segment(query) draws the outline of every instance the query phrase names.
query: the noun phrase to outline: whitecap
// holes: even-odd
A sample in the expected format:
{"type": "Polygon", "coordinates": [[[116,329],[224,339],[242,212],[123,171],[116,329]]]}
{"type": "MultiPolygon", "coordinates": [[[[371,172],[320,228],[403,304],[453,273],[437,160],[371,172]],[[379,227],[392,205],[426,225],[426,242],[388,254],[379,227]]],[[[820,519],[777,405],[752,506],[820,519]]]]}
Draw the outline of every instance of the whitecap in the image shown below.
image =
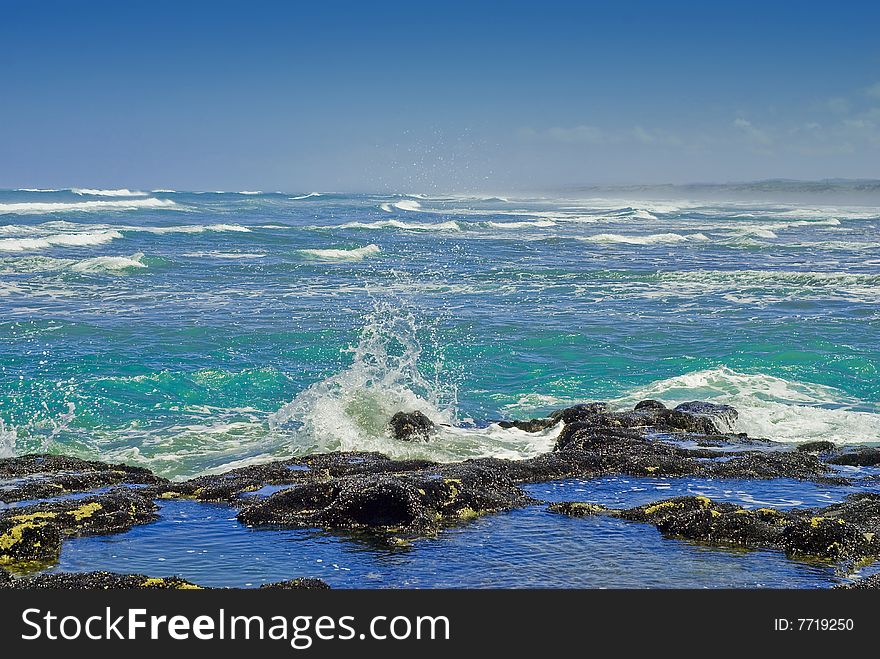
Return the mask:
{"type": "Polygon", "coordinates": [[[288,199],[293,200],[301,200],[310,198],[314,197],[318,197],[322,196],[322,193],[315,192],[311,192],[306,194],[298,196],[288,197],[288,199]]]}
{"type": "Polygon", "coordinates": [[[79,188],[72,188],[71,191],[75,194],[83,196],[119,197],[140,197],[147,196],[147,192],[129,190],[125,188],[121,189],[101,189],[79,188]]]}
{"type": "Polygon", "coordinates": [[[0,239],[0,251],[9,251],[14,252],[39,250],[54,247],[77,247],[99,245],[124,237],[118,231],[110,230],[103,231],[92,231],[54,234],[36,238],[10,238],[0,239]]]}
{"type": "Polygon", "coordinates": [[[300,253],[312,259],[326,261],[360,261],[367,257],[381,253],[380,247],[374,244],[371,244],[363,247],[350,249],[303,249],[299,250],[300,253]]]}
{"type": "Polygon", "coordinates": [[[424,231],[458,231],[462,229],[456,221],[448,221],[437,223],[430,223],[408,222],[393,219],[391,220],[383,220],[372,222],[351,222],[333,226],[312,227],[318,229],[366,229],[371,230],[391,228],[396,228],[405,230],[424,231]]]}
{"type": "Polygon", "coordinates": [[[141,261],[144,257],[144,253],[136,253],[129,257],[117,256],[103,256],[91,258],[76,262],[70,266],[71,270],[79,272],[87,272],[91,273],[100,272],[117,272],[132,269],[140,269],[148,267],[141,261]]]}
{"type": "Polygon", "coordinates": [[[139,199],[104,201],[62,202],[28,202],[0,203],[0,214],[21,214],[83,211],[126,210],[138,210],[146,208],[168,208],[177,206],[173,201],[150,198],[145,199],[139,199]]]}

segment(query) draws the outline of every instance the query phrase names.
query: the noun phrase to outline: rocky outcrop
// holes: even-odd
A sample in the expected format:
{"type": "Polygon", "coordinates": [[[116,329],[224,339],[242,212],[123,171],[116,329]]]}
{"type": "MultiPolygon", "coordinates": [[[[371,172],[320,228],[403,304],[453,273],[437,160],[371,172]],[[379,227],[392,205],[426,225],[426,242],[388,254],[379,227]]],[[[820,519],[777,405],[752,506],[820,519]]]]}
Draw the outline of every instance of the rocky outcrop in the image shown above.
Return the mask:
{"type": "Polygon", "coordinates": [[[702,496],[678,497],[623,510],[610,510],[585,502],[566,502],[550,505],[551,511],[574,516],[605,514],[636,522],[654,524],[664,535],[710,544],[777,548],[793,556],[808,556],[834,560],[844,559],[857,560],[880,555],[880,494],[854,494],[842,503],[818,509],[798,509],[783,511],[770,508],[747,509],[731,503],[717,502],[702,496]]]}
{"type": "MultiPolygon", "coordinates": [[[[444,465],[425,460],[395,460],[373,452],[341,452],[313,455],[246,467],[172,483],[144,469],[49,455],[35,455],[0,460],[0,527],[0,564],[18,573],[42,569],[56,561],[66,536],[116,533],[157,519],[155,501],[182,498],[226,503],[234,507],[239,521],[256,528],[320,528],[347,533],[352,537],[404,547],[415,537],[433,535],[445,527],[465,523],[476,517],[533,504],[520,485],[566,478],[596,478],[610,475],[754,479],[790,478],[845,485],[850,470],[833,469],[836,465],[873,466],[880,464],[880,448],[843,450],[828,442],[810,442],[792,447],[729,432],[738,416],[730,406],[694,401],[669,408],[658,400],[644,400],[627,411],[612,411],[606,403],[588,403],[561,409],[542,419],[498,422],[502,426],[538,433],[560,426],[553,451],[524,460],[484,458],[444,465]]],[[[683,497],[625,510],[610,510],[589,502],[565,502],[549,505],[552,511],[571,516],[607,515],[656,526],[663,534],[702,543],[777,548],[788,553],[834,560],[855,560],[880,555],[876,540],[880,526],[880,495],[852,496],[843,503],[812,511],[749,510],[699,497],[683,497]]],[[[0,570],[0,587],[92,588],[115,587],[192,587],[184,580],[104,573],[41,575],[17,580],[0,570]]],[[[389,421],[389,432],[400,441],[424,441],[434,436],[435,425],[420,412],[399,412],[389,421]]],[[[266,586],[278,588],[320,588],[320,580],[299,579],[266,586]]]]}
{"type": "Polygon", "coordinates": [[[320,527],[334,529],[369,529],[381,531],[424,534],[432,532],[442,526],[460,522],[485,513],[507,510],[532,502],[508,477],[483,465],[472,463],[462,463],[423,470],[373,476],[351,475],[302,486],[274,494],[259,502],[245,507],[238,515],[239,521],[253,526],[320,527]]]}
{"type": "Polygon", "coordinates": [[[425,415],[419,411],[412,412],[399,412],[394,415],[389,422],[388,426],[392,436],[396,439],[404,441],[429,441],[430,437],[436,432],[435,424],[425,415]]]}
{"type": "Polygon", "coordinates": [[[106,494],[78,499],[66,499],[9,509],[0,513],[0,564],[10,564],[30,562],[49,563],[56,561],[60,551],[62,537],[69,535],[111,534],[126,530],[137,524],[147,523],[155,520],[157,507],[152,500],[137,493],[121,489],[106,494]]]}
{"type": "Polygon", "coordinates": [[[292,590],[329,590],[330,586],[322,580],[317,578],[297,578],[295,579],[267,584],[260,586],[261,589],[292,590]]]}
{"type": "MultiPolygon", "coordinates": [[[[141,574],[121,574],[103,571],[80,573],[46,573],[28,577],[15,578],[0,568],[0,589],[15,589],[19,590],[32,589],[96,590],[119,589],[180,590],[194,590],[209,589],[176,576],[166,577],[152,577],[141,574]]],[[[297,578],[292,580],[264,585],[260,588],[273,589],[322,590],[331,588],[323,580],[315,578],[297,578]]]]}
{"type": "Polygon", "coordinates": [[[32,454],[0,460],[0,481],[4,481],[0,493],[0,501],[5,503],[52,498],[71,493],[85,492],[104,487],[126,484],[131,485],[152,485],[167,483],[166,479],[155,476],[148,469],[120,464],[109,464],[93,461],[87,461],[72,457],[46,454],[32,454]]]}

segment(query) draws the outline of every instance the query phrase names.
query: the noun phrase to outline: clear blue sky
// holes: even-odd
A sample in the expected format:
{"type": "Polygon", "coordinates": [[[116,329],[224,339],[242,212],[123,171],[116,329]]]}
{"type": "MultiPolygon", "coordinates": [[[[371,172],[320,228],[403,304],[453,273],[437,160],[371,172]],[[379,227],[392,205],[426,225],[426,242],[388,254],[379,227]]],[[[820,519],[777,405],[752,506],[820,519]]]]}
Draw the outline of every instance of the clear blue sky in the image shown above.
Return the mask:
{"type": "Polygon", "coordinates": [[[880,177],[880,2],[638,2],[634,1],[532,2],[265,2],[43,2],[0,0],[0,187],[167,187],[186,189],[500,191],[578,184],[720,181],[767,178],[880,177]]]}

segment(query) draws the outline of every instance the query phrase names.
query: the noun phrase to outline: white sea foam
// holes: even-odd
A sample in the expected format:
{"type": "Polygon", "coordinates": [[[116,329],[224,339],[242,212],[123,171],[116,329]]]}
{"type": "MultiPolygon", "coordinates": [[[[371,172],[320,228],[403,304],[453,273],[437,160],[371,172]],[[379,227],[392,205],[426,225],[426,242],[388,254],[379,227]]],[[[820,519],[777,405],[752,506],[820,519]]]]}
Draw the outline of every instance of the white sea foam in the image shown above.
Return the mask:
{"type": "Polygon", "coordinates": [[[397,304],[382,302],[366,317],[358,345],[351,349],[352,363],[346,369],[306,389],[270,417],[270,428],[277,432],[289,432],[295,453],[341,450],[376,450],[397,458],[423,458],[441,461],[450,461],[490,456],[516,458],[530,457],[551,449],[559,429],[555,428],[542,433],[530,434],[514,429],[503,429],[496,425],[481,429],[457,426],[454,386],[437,366],[432,375],[425,374],[421,363],[423,348],[419,335],[421,329],[413,313],[397,304]],[[401,442],[390,437],[387,428],[388,419],[398,411],[420,411],[439,425],[437,436],[430,442],[401,442]]]}
{"type": "Polygon", "coordinates": [[[268,254],[263,253],[231,252],[210,251],[206,252],[193,252],[185,253],[181,256],[192,258],[205,258],[228,259],[232,260],[237,259],[246,259],[265,258],[268,254]]]}
{"type": "Polygon", "coordinates": [[[246,190],[244,191],[239,191],[238,194],[243,195],[251,196],[256,195],[260,195],[265,194],[261,191],[255,190],[256,191],[246,190]]]}
{"type": "Polygon", "coordinates": [[[747,433],[751,436],[786,442],[802,442],[812,440],[827,440],[839,444],[870,442],[880,442],[880,416],[874,404],[852,398],[833,388],[816,384],[793,381],[765,374],[749,374],[738,372],[726,367],[719,367],[690,373],[656,382],[631,393],[617,402],[624,406],[631,405],[641,399],[654,398],[670,404],[693,400],[705,400],[734,405],[740,414],[733,430],[747,433]]]}
{"type": "Polygon", "coordinates": [[[317,192],[312,192],[300,196],[288,197],[288,199],[293,200],[301,200],[316,197],[322,196],[322,194],[317,192]]]}
{"type": "Polygon", "coordinates": [[[55,189],[33,188],[19,188],[15,190],[20,192],[41,193],[49,193],[60,192],[60,189],[55,189]]]}
{"type": "Polygon", "coordinates": [[[643,235],[627,235],[607,233],[598,234],[584,237],[577,237],[578,240],[595,243],[641,245],[666,244],[680,243],[689,241],[704,242],[710,239],[702,233],[698,233],[686,235],[670,232],[668,233],[663,233],[643,235]]]}
{"type": "Polygon", "coordinates": [[[17,437],[17,433],[15,428],[11,426],[7,426],[4,420],[0,418],[0,458],[9,458],[15,456],[17,437]]]}
{"type": "Polygon", "coordinates": [[[324,261],[360,261],[367,257],[381,253],[381,248],[373,243],[364,247],[348,249],[303,249],[299,250],[300,253],[312,259],[324,261]]]}
{"type": "Polygon", "coordinates": [[[76,262],[69,267],[72,271],[93,273],[100,272],[118,272],[133,269],[142,269],[148,267],[141,261],[144,257],[144,253],[136,253],[129,257],[119,256],[103,256],[86,259],[76,262]]]}
{"type": "Polygon", "coordinates": [[[538,228],[544,228],[556,226],[556,223],[551,220],[536,220],[532,221],[522,221],[500,222],[487,222],[487,226],[494,228],[501,229],[538,228]]]}
{"type": "Polygon", "coordinates": [[[0,214],[24,214],[80,211],[129,210],[137,210],[149,208],[169,208],[177,206],[173,201],[150,198],[143,199],[107,200],[100,200],[77,202],[30,202],[0,203],[0,214]]]}
{"type": "Polygon", "coordinates": [[[101,189],[79,188],[74,188],[70,190],[75,194],[85,196],[116,197],[142,197],[147,196],[147,192],[135,191],[128,189],[101,189]]]}
{"type": "Polygon", "coordinates": [[[0,239],[0,251],[15,252],[32,251],[56,247],[77,247],[99,245],[124,237],[117,231],[109,230],[91,231],[67,233],[61,233],[31,238],[10,238],[0,239]]]}
{"type": "Polygon", "coordinates": [[[397,202],[393,203],[393,206],[399,210],[414,212],[422,210],[421,205],[418,201],[412,200],[402,200],[397,202]]]}
{"type": "Polygon", "coordinates": [[[418,231],[458,231],[462,229],[456,221],[448,221],[437,223],[406,222],[400,220],[393,219],[389,220],[382,220],[371,222],[350,222],[333,226],[312,227],[322,229],[366,229],[371,230],[393,228],[418,231]]]}
{"type": "Polygon", "coordinates": [[[178,192],[176,190],[170,189],[155,189],[150,192],[154,193],[175,194],[178,192]]]}
{"type": "Polygon", "coordinates": [[[251,232],[250,228],[241,225],[231,224],[212,224],[208,225],[183,225],[162,227],[120,226],[117,228],[122,231],[143,232],[158,234],[166,234],[181,233],[190,234],[208,232],[251,232]]]}

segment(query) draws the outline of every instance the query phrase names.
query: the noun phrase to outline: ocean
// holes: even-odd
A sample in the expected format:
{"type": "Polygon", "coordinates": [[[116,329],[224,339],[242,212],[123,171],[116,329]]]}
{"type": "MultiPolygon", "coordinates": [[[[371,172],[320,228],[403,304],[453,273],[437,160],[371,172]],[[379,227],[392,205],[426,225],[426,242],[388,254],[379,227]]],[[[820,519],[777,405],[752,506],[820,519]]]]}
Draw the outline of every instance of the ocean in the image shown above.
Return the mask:
{"type": "MultiPolygon", "coordinates": [[[[673,403],[697,399],[732,404],[740,414],[733,431],[789,443],[823,439],[842,445],[880,443],[880,195],[851,198],[833,186],[794,201],[767,199],[767,189],[688,189],[638,190],[574,190],[524,197],[462,195],[203,192],[78,189],[0,191],[0,457],[43,451],[145,466],[162,476],[178,479],[314,452],[360,449],[447,462],[482,456],[526,458],[551,450],[559,428],[531,434],[494,422],[540,416],[575,402],[602,400],[621,410],[646,397],[673,403]],[[389,438],[385,424],[396,411],[418,409],[442,426],[431,442],[406,443],[389,438]]],[[[163,501],[160,521],[121,535],[67,540],[55,571],[111,570],[180,575],[208,585],[250,586],[293,576],[321,576],[334,587],[570,586],[828,586],[844,578],[828,564],[791,562],[775,551],[725,551],[665,540],[654,529],[612,520],[571,520],[534,506],[477,520],[401,552],[319,531],[253,530],[238,524],[228,505],[163,501]]],[[[532,496],[547,501],[570,498],[629,506],[678,494],[703,494],[749,507],[823,505],[840,500],[852,490],[787,480],[738,482],[613,477],[530,486],[532,496]]],[[[857,471],[876,490],[872,469],[857,471]]]]}
{"type": "Polygon", "coordinates": [[[795,203],[694,199],[637,200],[572,192],[524,198],[456,195],[205,192],[76,189],[0,191],[0,455],[42,450],[141,465],[174,479],[315,451],[378,450],[394,456],[450,461],[479,456],[528,457],[551,449],[555,433],[532,435],[491,424],[498,419],[530,418],[578,401],[603,400],[621,407],[650,396],[671,403],[697,398],[733,404],[741,413],[735,430],[786,442],[825,439],[841,444],[880,441],[880,324],[880,199],[827,205],[821,193],[795,203]],[[387,418],[400,409],[419,409],[445,427],[435,442],[415,445],[393,441],[385,433],[387,418]]]}

